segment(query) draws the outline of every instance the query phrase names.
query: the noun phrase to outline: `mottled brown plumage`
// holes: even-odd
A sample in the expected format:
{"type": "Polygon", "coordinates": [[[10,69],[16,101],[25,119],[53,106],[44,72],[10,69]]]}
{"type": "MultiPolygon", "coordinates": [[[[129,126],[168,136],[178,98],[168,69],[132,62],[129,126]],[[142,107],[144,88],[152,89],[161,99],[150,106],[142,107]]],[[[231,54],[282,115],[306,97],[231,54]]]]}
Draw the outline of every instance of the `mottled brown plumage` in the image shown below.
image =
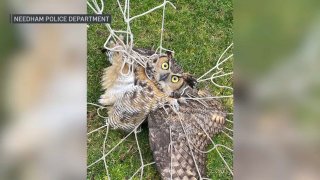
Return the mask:
{"type": "MultiPolygon", "coordinates": [[[[226,115],[220,103],[216,99],[198,100],[189,100],[184,103],[184,97],[190,97],[198,98],[210,96],[208,92],[193,90],[196,81],[191,75],[184,73],[182,69],[173,58],[171,52],[166,55],[160,55],[153,60],[147,62],[146,67],[136,66],[134,74],[134,81],[133,88],[126,90],[122,96],[117,97],[113,105],[108,112],[109,118],[108,122],[112,127],[127,131],[131,131],[145,120],[148,115],[149,136],[149,140],[158,171],[161,175],[162,179],[173,179],[198,179],[206,176],[206,156],[205,152],[210,142],[210,138],[223,129],[226,115]],[[173,105],[174,109],[168,105],[164,106],[166,104],[173,105]]],[[[140,49],[134,49],[138,52],[144,55],[152,56],[152,51],[140,49]]],[[[112,82],[116,85],[116,80],[112,82]]]]}
{"type": "MultiPolygon", "coordinates": [[[[149,141],[157,167],[162,179],[171,179],[171,173],[172,175],[172,179],[199,179],[200,177],[206,177],[206,155],[208,154],[203,153],[211,142],[209,138],[223,129],[226,115],[220,103],[217,100],[212,99],[201,102],[194,100],[188,100],[187,103],[180,104],[180,108],[178,113],[173,112],[170,108],[162,109],[158,109],[150,114],[148,118],[149,134],[149,141]],[[170,135],[170,128],[171,130],[171,138],[170,135]],[[187,139],[187,138],[189,138],[189,144],[187,139]],[[198,171],[196,167],[197,162],[198,171]]],[[[186,91],[196,97],[205,97],[209,95],[208,93],[202,91],[196,92],[196,90],[188,90],[186,91]]]]}

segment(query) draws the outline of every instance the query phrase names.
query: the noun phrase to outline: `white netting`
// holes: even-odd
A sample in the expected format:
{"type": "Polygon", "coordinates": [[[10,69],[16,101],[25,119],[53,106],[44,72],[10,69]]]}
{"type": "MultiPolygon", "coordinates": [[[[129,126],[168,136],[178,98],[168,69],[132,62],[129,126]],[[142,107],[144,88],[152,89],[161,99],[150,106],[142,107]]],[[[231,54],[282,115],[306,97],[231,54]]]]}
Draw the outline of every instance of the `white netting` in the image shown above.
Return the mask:
{"type": "MultiPolygon", "coordinates": [[[[124,63],[131,65],[137,63],[145,67],[146,61],[153,57],[144,56],[133,50],[134,36],[131,30],[131,22],[136,19],[159,9],[162,9],[162,18],[160,38],[159,45],[156,52],[161,54],[164,51],[172,51],[163,47],[163,36],[165,20],[165,14],[167,5],[176,8],[170,1],[164,0],[163,3],[141,14],[131,17],[130,16],[130,0],[125,0],[124,5],[118,0],[116,1],[123,17],[123,19],[127,26],[127,30],[115,30],[111,28],[110,24],[104,24],[110,34],[104,44],[104,48],[112,52],[123,52],[124,63]],[[111,41],[120,42],[120,46],[110,47],[108,46],[111,41]],[[127,44],[122,40],[121,35],[125,35],[127,44]]],[[[109,173],[109,169],[107,161],[111,159],[106,158],[113,152],[133,134],[135,139],[140,161],[140,166],[132,175],[129,179],[133,179],[140,171],[140,179],[142,179],[144,174],[144,169],[148,166],[152,165],[156,162],[150,162],[146,163],[142,152],[140,146],[138,135],[140,124],[112,147],[107,152],[106,145],[108,141],[110,126],[106,124],[88,133],[89,136],[98,131],[106,129],[106,134],[103,141],[102,156],[93,162],[90,162],[87,168],[91,168],[99,162],[103,161],[105,169],[105,175],[108,179],[112,179],[109,173]]],[[[228,85],[218,84],[217,79],[227,76],[231,76],[234,72],[224,72],[223,64],[227,61],[231,61],[233,56],[232,52],[233,42],[225,50],[221,55],[214,66],[212,68],[197,79],[198,83],[212,84],[218,88],[226,89],[226,91],[231,93],[212,97],[196,98],[191,97],[186,99],[194,100],[214,98],[221,99],[229,98],[233,99],[231,83],[228,83],[228,85]]],[[[215,143],[213,140],[199,123],[199,125],[207,136],[209,137],[212,144],[212,148],[206,151],[201,151],[201,153],[212,153],[216,152],[221,159],[221,164],[222,162],[233,177],[233,171],[231,165],[225,160],[225,156],[221,152],[221,148],[232,154],[233,152],[232,148],[222,144],[215,143]]],[[[233,127],[233,113],[229,111],[226,121],[226,125],[225,130],[221,133],[232,141],[233,127]]],[[[87,3],[94,13],[101,14],[104,12],[104,4],[103,0],[98,1],[96,0],[89,0],[87,3]]],[[[92,103],[88,103],[88,105],[97,107],[97,115],[102,118],[107,118],[100,114],[101,109],[102,111],[105,107],[92,103]]],[[[193,145],[187,140],[189,147],[193,145]]],[[[210,178],[201,177],[201,179],[208,179],[210,178]]],[[[198,173],[200,174],[197,166],[198,173]]],[[[128,68],[132,70],[134,68],[128,68]]],[[[182,122],[181,123],[184,130],[182,122]]]]}

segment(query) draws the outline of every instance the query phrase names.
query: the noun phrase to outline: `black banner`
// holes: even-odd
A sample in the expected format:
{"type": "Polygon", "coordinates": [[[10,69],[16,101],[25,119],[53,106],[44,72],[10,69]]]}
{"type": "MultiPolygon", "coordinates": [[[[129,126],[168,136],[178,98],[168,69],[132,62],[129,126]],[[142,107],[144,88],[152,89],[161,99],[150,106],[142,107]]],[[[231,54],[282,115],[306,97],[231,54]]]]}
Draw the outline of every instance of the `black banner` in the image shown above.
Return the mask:
{"type": "Polygon", "coordinates": [[[29,24],[46,23],[66,23],[79,24],[86,23],[84,24],[99,23],[111,23],[111,15],[109,14],[98,15],[78,14],[11,14],[10,17],[10,22],[14,24],[26,24],[31,23],[29,24]]]}

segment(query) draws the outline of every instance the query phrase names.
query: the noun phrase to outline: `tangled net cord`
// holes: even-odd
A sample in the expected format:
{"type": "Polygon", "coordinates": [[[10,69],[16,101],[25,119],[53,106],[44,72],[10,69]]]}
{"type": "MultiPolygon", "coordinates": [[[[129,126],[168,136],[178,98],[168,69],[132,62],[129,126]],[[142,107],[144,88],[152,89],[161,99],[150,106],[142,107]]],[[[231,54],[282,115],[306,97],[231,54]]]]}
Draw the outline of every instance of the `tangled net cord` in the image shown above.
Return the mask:
{"type": "MultiPolygon", "coordinates": [[[[170,1],[164,0],[163,3],[145,12],[130,18],[130,0],[125,0],[124,8],[121,4],[119,0],[117,0],[118,6],[123,16],[123,20],[127,25],[126,31],[122,30],[113,30],[109,24],[104,24],[109,32],[110,34],[104,44],[104,48],[112,52],[122,52],[124,61],[123,64],[128,64],[130,68],[127,74],[120,73],[125,76],[130,75],[133,71],[133,66],[135,62],[145,67],[146,61],[153,58],[153,56],[145,56],[140,54],[132,49],[133,45],[134,36],[131,30],[130,22],[137,18],[148,14],[154,11],[162,8],[162,20],[159,46],[156,50],[156,53],[162,53],[162,51],[173,51],[162,47],[163,37],[166,5],[169,4],[175,9],[176,8],[170,1]],[[113,47],[107,47],[111,40],[121,44],[113,47]],[[125,44],[119,34],[125,34],[127,44],[125,44]]],[[[88,133],[88,136],[95,132],[106,128],[106,134],[104,139],[102,157],[98,159],[86,167],[89,168],[103,160],[107,178],[111,180],[108,168],[109,168],[106,161],[106,157],[111,153],[130,136],[134,134],[137,147],[141,163],[141,165],[129,179],[133,179],[140,171],[140,179],[143,178],[144,167],[155,164],[155,162],[148,163],[144,163],[143,158],[138,139],[139,128],[142,122],[141,122],[112,148],[108,152],[106,149],[106,144],[108,137],[110,127],[108,123],[88,133]]],[[[224,73],[222,65],[233,57],[232,53],[228,57],[224,58],[233,46],[232,42],[220,56],[215,66],[201,76],[196,80],[199,82],[210,82],[217,87],[232,90],[232,87],[218,84],[215,80],[222,77],[232,75],[233,72],[224,73]]],[[[196,148],[189,139],[188,135],[182,122],[180,115],[178,114],[179,119],[188,143],[189,149],[192,146],[198,151],[202,153],[209,153],[215,150],[232,176],[233,176],[233,171],[219,150],[219,147],[223,148],[233,153],[232,149],[224,145],[215,143],[202,126],[201,123],[197,122],[201,128],[213,144],[213,147],[207,151],[202,151],[196,148]]],[[[87,5],[97,14],[102,14],[104,10],[104,4],[103,0],[98,3],[97,0],[87,1],[87,5]]],[[[195,100],[199,101],[209,99],[233,98],[233,95],[225,95],[221,96],[203,97],[200,98],[188,97],[187,100],[195,100]]],[[[101,109],[102,111],[106,107],[91,103],[87,104],[98,107],[97,112],[98,116],[105,119],[109,119],[100,114],[101,109]]],[[[227,137],[233,140],[232,136],[229,133],[233,134],[233,130],[229,128],[225,127],[226,131],[222,131],[227,137]]],[[[210,178],[201,177],[200,172],[192,152],[191,150],[192,157],[195,163],[197,171],[201,179],[208,179],[210,178]]],[[[229,119],[225,120],[233,126],[233,121],[229,119]]],[[[170,144],[172,143],[171,134],[171,126],[170,129],[170,144]]],[[[234,113],[227,113],[227,115],[232,117],[234,113]]],[[[170,148],[170,152],[172,153],[172,148],[170,148]]],[[[172,173],[171,178],[172,180],[172,173]]]]}

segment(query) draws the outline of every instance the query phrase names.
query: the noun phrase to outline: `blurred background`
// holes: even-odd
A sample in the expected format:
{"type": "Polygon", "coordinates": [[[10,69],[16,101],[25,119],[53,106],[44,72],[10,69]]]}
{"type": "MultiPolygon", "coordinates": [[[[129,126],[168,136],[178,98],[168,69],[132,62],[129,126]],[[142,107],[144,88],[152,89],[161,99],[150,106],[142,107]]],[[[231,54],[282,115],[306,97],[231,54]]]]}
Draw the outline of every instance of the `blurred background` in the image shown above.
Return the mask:
{"type": "Polygon", "coordinates": [[[0,162],[0,179],[54,180],[61,179],[86,179],[86,71],[86,25],[52,24],[27,24],[9,25],[9,13],[31,14],[35,13],[50,14],[86,13],[86,1],[68,0],[10,0],[2,1],[0,6],[1,12],[1,47],[1,101],[0,162]]]}
{"type": "MultiPolygon", "coordinates": [[[[234,161],[235,179],[277,179],[312,180],[319,179],[320,155],[320,131],[320,75],[320,0],[288,0],[278,1],[274,0],[264,1],[244,0],[234,2],[235,82],[236,89],[234,138],[235,156],[234,161]]],[[[0,179],[85,179],[86,169],[86,25],[8,25],[9,13],[86,13],[86,1],[66,0],[14,0],[12,1],[1,1],[0,55],[1,106],[0,159],[0,179]]]]}
{"type": "Polygon", "coordinates": [[[243,1],[235,1],[234,21],[235,60],[236,88],[235,97],[235,139],[234,146],[235,153],[234,166],[236,179],[276,179],[315,180],[320,178],[320,155],[319,151],[320,145],[320,115],[320,14],[320,1],[314,0],[301,1],[297,0],[290,0],[279,1],[273,0],[265,1],[245,0],[243,1]]]}

